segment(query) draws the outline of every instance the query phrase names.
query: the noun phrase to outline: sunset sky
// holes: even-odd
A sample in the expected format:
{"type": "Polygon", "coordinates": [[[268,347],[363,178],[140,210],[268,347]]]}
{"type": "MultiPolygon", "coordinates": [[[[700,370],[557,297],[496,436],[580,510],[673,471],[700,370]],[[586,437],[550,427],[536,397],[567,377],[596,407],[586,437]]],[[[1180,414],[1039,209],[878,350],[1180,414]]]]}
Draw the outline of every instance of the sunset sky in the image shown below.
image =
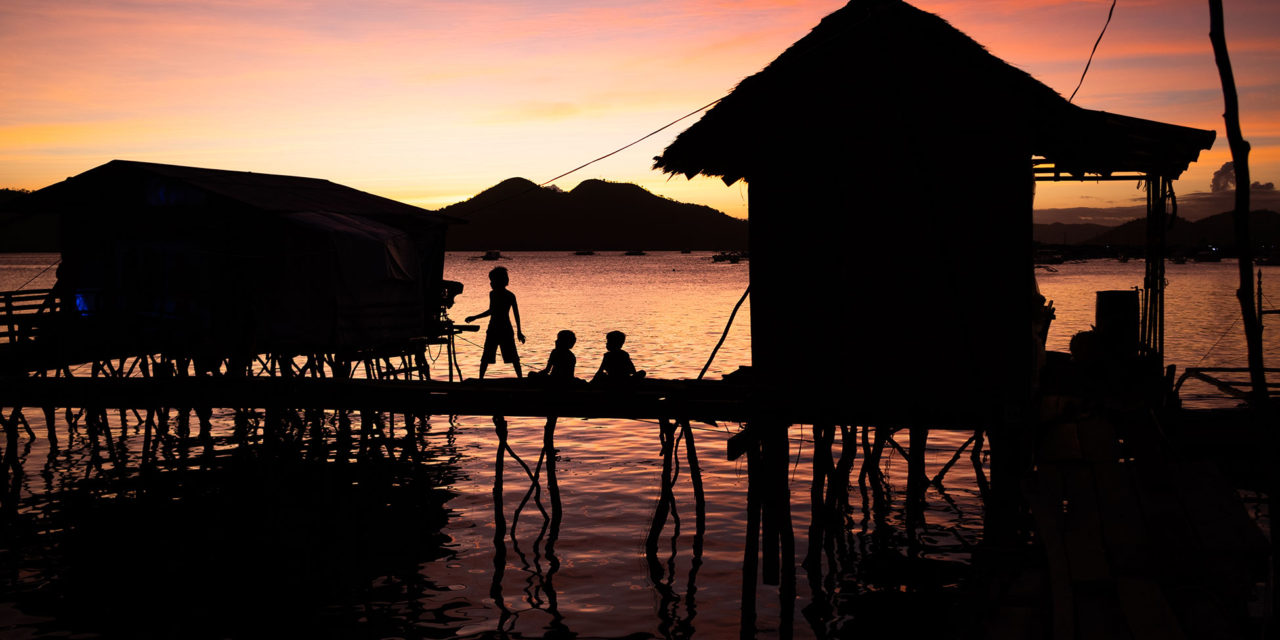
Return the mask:
{"type": "MultiPolygon", "coordinates": [[[[726,94],[742,77],[752,75],[844,2],[833,0],[690,0],[679,2],[516,0],[204,0],[185,2],[150,0],[8,0],[0,7],[0,187],[37,189],[116,158],[323,178],[424,207],[438,209],[515,175],[542,182],[627,143],[726,94]]],[[[1179,182],[1179,193],[1207,190],[1212,173],[1229,157],[1222,125],[1222,94],[1208,38],[1208,4],[1202,0],[1121,0],[1075,103],[1082,106],[1219,131],[1219,140],[1179,182]]],[[[1110,0],[922,0],[913,4],[940,15],[1000,56],[1066,96],[1071,93],[1107,14],[1110,0]]],[[[1226,0],[1228,39],[1240,92],[1245,136],[1252,142],[1253,179],[1280,182],[1280,1],[1226,0]]],[[[671,178],[650,170],[651,159],[694,118],[556,183],[567,190],[588,177],[634,182],[670,198],[706,204],[745,218],[750,188],[707,179],[671,178]]],[[[1037,208],[1118,205],[1140,196],[1130,183],[1040,186],[1037,208]]]]}

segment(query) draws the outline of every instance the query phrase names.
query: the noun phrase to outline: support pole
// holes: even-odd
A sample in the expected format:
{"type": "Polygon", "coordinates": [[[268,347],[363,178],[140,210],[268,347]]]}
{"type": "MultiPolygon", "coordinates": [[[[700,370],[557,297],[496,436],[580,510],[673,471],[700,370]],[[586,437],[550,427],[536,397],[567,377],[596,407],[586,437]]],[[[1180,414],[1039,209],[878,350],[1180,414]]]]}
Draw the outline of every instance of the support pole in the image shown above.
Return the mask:
{"type": "Polygon", "coordinates": [[[1238,256],[1239,282],[1237,297],[1241,307],[1252,390],[1252,401],[1260,406],[1266,403],[1268,396],[1262,355],[1261,322],[1253,306],[1253,252],[1249,226],[1251,178],[1248,163],[1250,146],[1243,136],[1240,124],[1237,92],[1225,38],[1222,0],[1210,0],[1210,37],[1224,93],[1224,120],[1236,179],[1235,200],[1233,219],[1238,256]]]}

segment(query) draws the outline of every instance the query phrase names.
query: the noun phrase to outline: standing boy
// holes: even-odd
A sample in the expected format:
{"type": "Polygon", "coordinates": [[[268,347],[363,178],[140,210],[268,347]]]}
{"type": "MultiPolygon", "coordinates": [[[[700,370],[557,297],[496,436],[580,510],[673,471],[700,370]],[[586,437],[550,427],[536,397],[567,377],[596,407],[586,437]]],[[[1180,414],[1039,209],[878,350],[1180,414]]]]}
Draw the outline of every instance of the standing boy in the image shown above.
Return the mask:
{"type": "Polygon", "coordinates": [[[509,275],[505,267],[494,267],[489,274],[491,285],[489,308],[484,312],[464,319],[469,323],[477,319],[488,316],[490,320],[488,325],[478,377],[483,380],[488,364],[496,362],[496,351],[500,348],[504,362],[513,364],[517,379],[523,376],[516,347],[509,312],[515,316],[515,335],[522,344],[526,341],[521,329],[521,321],[515,294],[505,288],[509,285],[509,275]]]}

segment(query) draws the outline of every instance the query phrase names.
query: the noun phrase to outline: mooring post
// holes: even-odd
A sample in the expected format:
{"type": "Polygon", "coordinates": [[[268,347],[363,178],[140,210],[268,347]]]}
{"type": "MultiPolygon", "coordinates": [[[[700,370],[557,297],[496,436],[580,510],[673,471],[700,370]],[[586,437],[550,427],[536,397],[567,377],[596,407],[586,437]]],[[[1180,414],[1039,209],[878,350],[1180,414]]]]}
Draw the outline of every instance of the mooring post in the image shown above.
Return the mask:
{"type": "Polygon", "coordinates": [[[504,537],[506,528],[505,521],[505,514],[502,508],[503,496],[504,468],[504,454],[508,446],[507,441],[508,434],[506,422],[504,416],[494,415],[493,421],[498,442],[496,449],[494,475],[493,493],[495,530],[495,548],[501,546],[505,549],[504,537]]]}
{"type": "Polygon", "coordinates": [[[51,449],[58,449],[59,445],[59,440],[57,435],[56,426],[57,422],[56,417],[56,408],[50,405],[47,405],[42,408],[46,427],[47,439],[50,445],[51,449]]]}
{"type": "Polygon", "coordinates": [[[759,440],[752,438],[745,441],[747,460],[747,504],[746,535],[744,545],[740,626],[740,636],[743,640],[754,639],[756,635],[756,588],[759,560],[761,507],[760,484],[758,478],[760,471],[760,449],[759,440]]]}
{"type": "MultiPolygon", "coordinates": [[[[705,520],[706,504],[700,466],[694,440],[694,436],[690,421],[687,417],[679,422],[684,435],[690,479],[693,488],[695,500],[695,545],[701,545],[703,535],[705,531],[705,520]]],[[[695,553],[700,553],[700,549],[696,549],[695,553]]]]}
{"type": "MultiPolygon", "coordinates": [[[[548,489],[551,503],[551,518],[550,525],[553,531],[558,532],[562,519],[562,507],[558,484],[556,468],[556,451],[554,437],[558,417],[549,416],[545,424],[543,446],[545,453],[548,489]]],[[[548,541],[547,547],[549,555],[554,545],[554,537],[548,541]]]]}
{"type": "Polygon", "coordinates": [[[672,475],[674,464],[675,432],[675,426],[668,418],[664,417],[660,419],[660,432],[661,454],[663,462],[659,497],[645,543],[646,554],[652,567],[656,560],[656,556],[659,539],[669,513],[671,504],[674,500],[672,475]]]}
{"type": "MultiPolygon", "coordinates": [[[[834,425],[827,423],[815,423],[813,427],[813,445],[812,478],[810,492],[811,514],[809,533],[808,550],[803,565],[811,574],[821,572],[821,556],[825,531],[827,527],[826,498],[826,481],[832,471],[832,445],[834,437],[834,425]]],[[[831,486],[834,491],[834,478],[831,486]]]]}
{"type": "Polygon", "coordinates": [[[909,548],[914,551],[917,543],[917,530],[922,528],[924,524],[925,495],[928,482],[925,466],[925,457],[928,435],[928,427],[914,423],[909,429],[908,485],[906,511],[906,524],[909,548]]]}

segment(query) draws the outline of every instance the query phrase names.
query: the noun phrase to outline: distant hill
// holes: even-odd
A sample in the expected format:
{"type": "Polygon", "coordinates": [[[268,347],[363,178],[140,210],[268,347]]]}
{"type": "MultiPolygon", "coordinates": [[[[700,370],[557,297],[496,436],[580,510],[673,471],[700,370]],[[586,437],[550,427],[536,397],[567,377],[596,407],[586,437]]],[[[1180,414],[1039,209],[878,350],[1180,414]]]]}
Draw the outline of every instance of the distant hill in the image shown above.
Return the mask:
{"type": "MultiPolygon", "coordinates": [[[[1235,246],[1232,212],[1225,212],[1195,221],[1177,220],[1167,233],[1167,243],[1170,247],[1197,248],[1212,245],[1223,247],[1235,246]]],[[[1141,246],[1145,244],[1146,220],[1134,220],[1104,232],[1087,241],[1088,245],[1141,246]]],[[[1251,237],[1255,245],[1280,245],[1280,213],[1267,210],[1254,210],[1250,218],[1251,237]]]]}
{"type": "Polygon", "coordinates": [[[465,201],[443,208],[438,212],[465,220],[468,224],[454,225],[448,231],[447,248],[451,250],[674,250],[687,249],[710,250],[743,249],[747,247],[748,223],[703,205],[682,203],[652,194],[638,185],[587,179],[571,191],[540,187],[524,178],[510,178],[465,201]]]}
{"type": "Polygon", "coordinates": [[[58,216],[53,214],[39,214],[26,211],[21,208],[21,197],[31,192],[21,189],[0,188],[0,252],[43,252],[58,251],[58,216]]]}

